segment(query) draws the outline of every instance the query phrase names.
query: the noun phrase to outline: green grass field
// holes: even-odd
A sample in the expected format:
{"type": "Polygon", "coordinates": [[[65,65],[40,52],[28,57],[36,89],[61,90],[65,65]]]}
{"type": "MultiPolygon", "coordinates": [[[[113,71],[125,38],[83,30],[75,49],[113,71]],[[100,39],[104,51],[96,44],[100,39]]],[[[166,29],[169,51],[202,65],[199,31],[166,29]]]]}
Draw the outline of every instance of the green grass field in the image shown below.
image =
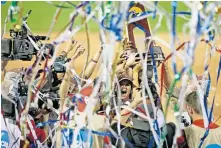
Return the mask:
{"type": "MultiPolygon", "coordinates": [[[[43,1],[24,1],[23,3],[19,2],[19,6],[23,5],[24,10],[22,15],[26,15],[29,10],[33,10],[28,20],[29,27],[30,27],[32,31],[37,32],[44,32],[48,31],[54,15],[56,11],[56,7],[53,5],[43,1]]],[[[56,24],[53,31],[57,32],[59,31],[68,23],[70,14],[73,10],[74,12],[74,6],[73,9],[69,8],[63,8],[57,23],[56,24]]],[[[4,4],[1,4],[1,24],[3,28],[3,26],[5,18],[7,15],[9,6],[12,4],[9,1],[4,4]]],[[[171,2],[158,2],[158,5],[164,8],[167,12],[172,13],[172,9],[171,2]]],[[[182,26],[185,22],[184,18],[177,17],[177,23],[176,28],[177,32],[181,32],[182,30],[182,26]]],[[[168,32],[168,28],[166,22],[166,18],[164,17],[162,21],[161,27],[158,29],[158,33],[161,32],[168,32]]],[[[91,32],[97,32],[99,29],[98,25],[92,20],[91,20],[88,25],[91,32]]],[[[185,4],[182,2],[178,2],[178,6],[177,11],[189,11],[185,4]]],[[[154,20],[152,16],[148,18],[152,29],[153,29],[158,21],[158,17],[157,16],[154,20]]],[[[82,18],[78,16],[76,20],[76,25],[78,25],[82,23],[82,18]]],[[[9,22],[7,26],[7,30],[8,30],[15,24],[10,22],[9,22]]],[[[69,3],[64,3],[64,6],[72,7],[69,3]]],[[[53,2],[53,4],[58,4],[61,2],[53,2]]],[[[80,2],[78,2],[74,1],[76,2],[71,2],[77,4],[80,2]]],[[[17,15],[15,15],[14,18],[17,18],[17,15]]],[[[84,32],[84,29],[80,30],[84,32]]]]}

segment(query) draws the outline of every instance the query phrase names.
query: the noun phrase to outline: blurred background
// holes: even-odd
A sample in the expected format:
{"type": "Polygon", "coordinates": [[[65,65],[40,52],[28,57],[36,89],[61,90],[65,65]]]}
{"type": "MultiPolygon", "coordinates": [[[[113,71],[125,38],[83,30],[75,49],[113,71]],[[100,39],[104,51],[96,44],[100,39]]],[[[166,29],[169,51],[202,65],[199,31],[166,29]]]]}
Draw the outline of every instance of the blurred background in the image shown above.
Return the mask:
{"type": "MultiPolygon", "coordinates": [[[[33,10],[29,18],[28,19],[28,23],[30,27],[33,32],[43,32],[48,31],[49,28],[53,17],[57,7],[54,5],[59,5],[60,2],[51,2],[52,4],[49,3],[44,1],[26,1],[22,2],[19,2],[19,6],[23,7],[23,15],[26,15],[29,10],[33,10]]],[[[54,31],[59,31],[66,25],[69,20],[70,13],[75,10],[70,4],[64,2],[63,6],[68,8],[66,8],[62,9],[60,16],[58,20],[59,23],[56,24],[53,30],[54,31]]],[[[9,1],[4,4],[1,4],[1,17],[2,17],[1,22],[2,28],[3,26],[5,17],[7,16],[8,12],[8,8],[10,7],[11,3],[9,1]]],[[[163,8],[168,12],[172,13],[172,8],[171,3],[173,2],[167,2],[163,1],[165,2],[158,2],[158,6],[159,6],[163,8]]],[[[91,32],[98,32],[99,30],[98,25],[93,21],[89,21],[88,25],[91,32]]],[[[181,32],[182,30],[182,26],[185,22],[185,20],[179,17],[177,17],[177,27],[176,25],[177,32],[181,32]]],[[[158,32],[167,32],[168,28],[166,24],[166,18],[164,17],[162,21],[161,27],[159,28],[158,32]]],[[[177,11],[189,11],[187,6],[182,2],[178,2],[177,9],[177,11]]],[[[158,16],[156,16],[156,18],[149,17],[151,18],[149,19],[151,28],[155,26],[158,21],[158,16]]],[[[76,24],[81,24],[82,20],[81,18],[77,17],[76,20],[76,24]]],[[[76,5],[80,3],[77,1],[70,2],[76,5]]],[[[7,29],[11,28],[13,24],[9,23],[7,29]]],[[[92,9],[96,4],[94,1],[94,5],[92,2],[92,9]]],[[[84,32],[84,29],[80,30],[84,32]]]]}

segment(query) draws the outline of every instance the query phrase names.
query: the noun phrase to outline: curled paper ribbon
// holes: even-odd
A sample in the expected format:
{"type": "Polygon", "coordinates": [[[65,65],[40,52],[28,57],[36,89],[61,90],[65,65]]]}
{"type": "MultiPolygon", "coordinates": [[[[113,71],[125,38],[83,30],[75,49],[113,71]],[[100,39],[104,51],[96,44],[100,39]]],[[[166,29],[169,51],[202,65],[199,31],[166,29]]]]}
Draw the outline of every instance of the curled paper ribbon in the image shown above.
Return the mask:
{"type": "MultiPolygon", "coordinates": [[[[154,33],[160,28],[162,19],[166,19],[167,23],[170,24],[169,32],[171,35],[171,45],[163,40],[153,36],[147,39],[153,39],[165,45],[166,47],[171,48],[171,53],[166,58],[161,68],[160,91],[160,96],[162,99],[165,68],[165,62],[172,58],[172,63],[174,78],[169,89],[169,95],[166,106],[165,115],[166,118],[170,99],[178,81],[184,81],[183,76],[189,74],[197,82],[192,67],[194,59],[194,51],[198,43],[205,42],[211,48],[209,54],[206,54],[206,58],[204,64],[204,73],[208,72],[208,82],[206,85],[205,94],[201,91],[199,91],[204,100],[200,104],[205,113],[204,119],[211,123],[212,117],[212,113],[214,109],[216,90],[210,112],[206,103],[211,87],[212,79],[209,70],[210,63],[214,50],[216,54],[221,54],[221,49],[216,48],[217,36],[219,36],[219,30],[216,25],[217,23],[213,20],[216,12],[213,10],[215,3],[203,2],[203,9],[199,10],[194,6],[198,3],[192,2],[184,2],[191,11],[177,11],[179,2],[172,2],[171,7],[173,12],[167,12],[160,4],[160,2],[141,2],[148,10],[144,12],[128,12],[128,8],[137,2],[130,2],[126,3],[122,2],[81,2],[76,5],[71,2],[62,2],[58,5],[49,1],[47,2],[57,8],[57,9],[48,32],[47,38],[49,38],[54,26],[58,20],[61,9],[73,9],[70,20],[51,43],[55,46],[55,52],[57,53],[60,45],[68,41],[84,26],[86,27],[87,47],[88,51],[87,58],[88,59],[92,42],[90,42],[89,33],[89,21],[93,21],[99,26],[100,38],[104,52],[102,54],[102,65],[98,73],[104,80],[105,86],[105,93],[104,98],[99,98],[102,103],[97,106],[108,106],[105,112],[106,120],[105,130],[111,131],[109,125],[109,120],[113,110],[116,112],[118,128],[119,134],[122,129],[120,129],[120,105],[115,101],[120,98],[112,97],[113,92],[112,87],[115,83],[115,74],[117,63],[121,48],[117,49],[117,57],[114,62],[110,60],[114,52],[114,48],[115,44],[122,40],[123,22],[132,23],[141,30],[146,31],[143,27],[135,22],[151,16],[153,20],[159,17],[157,25],[155,26],[154,33]],[[179,47],[175,48],[175,43],[177,43],[177,18],[179,17],[186,20],[186,24],[183,25],[184,34],[190,33],[191,41],[182,43],[179,47]],[[176,56],[182,59],[188,59],[191,61],[184,65],[179,72],[177,69],[176,56]],[[76,24],[76,20],[83,17],[83,23],[79,25],[76,24]],[[114,100],[114,110],[110,106],[110,100],[114,100]],[[176,52],[185,46],[185,53],[176,52]],[[96,17],[98,11],[102,11],[100,18],[96,17]],[[192,25],[189,32],[187,32],[188,28],[188,24],[192,25]],[[129,19],[130,14],[135,13],[135,15],[129,19]],[[206,38],[202,40],[199,38],[204,35],[206,38]],[[67,4],[64,7],[63,3],[67,4]],[[102,5],[102,10],[99,9],[102,5]]],[[[32,83],[38,81],[34,79],[38,70],[37,66],[43,54],[43,49],[38,46],[29,35],[28,38],[40,55],[31,68],[26,72],[34,75],[30,83],[28,93],[28,98],[25,107],[25,118],[20,120],[25,120],[21,125],[22,136],[25,136],[26,124],[26,119],[30,128],[38,147],[44,145],[37,140],[35,127],[30,126],[31,122],[27,113],[30,107],[31,102],[38,102],[37,98],[41,100],[48,95],[41,92],[41,88],[48,73],[49,68],[55,61],[56,53],[49,65],[49,54],[44,58],[43,75],[35,89],[33,91],[32,83]]],[[[72,119],[70,117],[73,110],[69,107],[67,110],[58,112],[60,118],[56,120],[48,120],[38,123],[36,127],[44,127],[47,125],[57,123],[55,135],[59,133],[60,128],[63,135],[58,140],[64,139],[68,142],[62,146],[74,145],[76,140],[71,141],[74,137],[75,132],[83,131],[87,131],[89,137],[92,134],[104,137],[105,144],[110,145],[109,137],[114,137],[127,143],[131,143],[129,139],[125,139],[113,132],[103,132],[86,129],[81,129],[78,127],[72,127],[68,125],[72,119]]],[[[157,120],[157,116],[155,112],[156,108],[153,104],[153,95],[148,85],[148,81],[144,77],[144,87],[148,92],[154,112],[154,119],[151,119],[146,105],[144,109],[137,109],[141,112],[137,112],[133,109],[129,109],[125,106],[121,107],[130,111],[121,116],[127,116],[132,113],[150,121],[151,125],[151,131],[153,135],[147,147],[152,147],[154,142],[159,146],[166,138],[166,131],[161,131],[157,120]]],[[[86,104],[83,96],[79,97],[70,97],[71,99],[67,106],[72,106],[74,109],[78,109],[77,103],[81,103],[85,105],[81,112],[85,110],[88,119],[91,118],[92,110],[91,108],[95,106],[91,100],[96,100],[97,94],[100,90],[100,84],[95,86],[91,96],[87,96],[90,103],[86,104]]],[[[83,87],[83,83],[89,83],[89,80],[77,74],[75,70],[71,68],[66,64],[61,64],[72,73],[79,89],[83,87]]],[[[14,16],[18,11],[18,2],[13,1],[9,9],[8,16],[5,23],[9,20],[13,23],[18,20],[14,16]]],[[[153,53],[153,49],[150,47],[151,58],[153,62],[153,67],[155,83],[158,83],[158,73],[153,53]]],[[[218,85],[221,68],[221,57],[220,59],[216,80],[216,88],[218,85]]],[[[201,139],[200,148],[210,132],[208,128],[201,139]]],[[[181,104],[176,104],[173,110],[177,113],[182,110],[181,104]]],[[[47,133],[51,135],[52,143],[58,142],[52,132],[47,133]]],[[[31,30],[24,19],[23,23],[26,28],[32,36],[31,30]]],[[[59,98],[61,101],[69,99],[68,95],[64,98],[59,98]]],[[[145,70],[146,66],[143,59],[142,65],[145,70]]],[[[87,60],[84,67],[86,68],[88,64],[87,60]]],[[[182,87],[188,85],[183,82],[182,87]]],[[[16,104],[17,103],[9,98],[9,100],[16,104]]],[[[5,4],[5,0],[0,3],[5,4]]],[[[18,121],[19,117],[15,117],[18,121]]]]}

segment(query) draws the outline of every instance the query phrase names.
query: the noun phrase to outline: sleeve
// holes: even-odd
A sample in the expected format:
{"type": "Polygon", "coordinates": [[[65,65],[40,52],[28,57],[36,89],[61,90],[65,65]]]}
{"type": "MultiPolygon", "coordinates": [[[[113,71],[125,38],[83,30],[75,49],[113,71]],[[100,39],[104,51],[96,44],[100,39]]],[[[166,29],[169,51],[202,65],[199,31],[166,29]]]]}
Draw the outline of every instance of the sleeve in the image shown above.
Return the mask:
{"type": "Polygon", "coordinates": [[[177,138],[177,142],[178,148],[189,148],[188,145],[186,137],[185,132],[186,131],[182,130],[182,136],[181,136],[177,138]]]}
{"type": "Polygon", "coordinates": [[[44,130],[39,128],[37,128],[36,131],[37,138],[39,139],[41,143],[45,141],[46,139],[46,135],[44,130]]]}

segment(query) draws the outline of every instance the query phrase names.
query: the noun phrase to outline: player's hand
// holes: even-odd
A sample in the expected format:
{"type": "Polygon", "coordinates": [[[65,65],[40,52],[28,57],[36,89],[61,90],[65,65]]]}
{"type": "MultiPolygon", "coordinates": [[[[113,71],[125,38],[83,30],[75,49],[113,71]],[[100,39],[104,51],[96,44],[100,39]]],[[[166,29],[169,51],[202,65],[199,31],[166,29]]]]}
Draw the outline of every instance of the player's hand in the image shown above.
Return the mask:
{"type": "Polygon", "coordinates": [[[133,53],[129,55],[129,57],[126,62],[126,66],[130,67],[134,66],[140,62],[140,58],[138,53],[133,53]]]}
{"type": "Polygon", "coordinates": [[[125,50],[132,49],[136,49],[135,45],[130,41],[126,38],[123,40],[123,49],[125,50]]]}
{"type": "Polygon", "coordinates": [[[83,54],[85,50],[85,48],[81,46],[77,49],[77,50],[76,54],[79,55],[83,54]]]}
{"type": "Polygon", "coordinates": [[[123,52],[118,60],[117,65],[121,64],[126,61],[126,58],[127,56],[125,52],[123,52]]]}
{"type": "Polygon", "coordinates": [[[142,96],[141,95],[141,91],[136,91],[136,94],[134,98],[133,103],[137,104],[136,105],[140,104],[143,100],[142,96]]]}
{"type": "Polygon", "coordinates": [[[73,58],[76,59],[77,58],[84,53],[85,49],[85,48],[81,46],[79,47],[78,47],[76,52],[73,58]]]}

